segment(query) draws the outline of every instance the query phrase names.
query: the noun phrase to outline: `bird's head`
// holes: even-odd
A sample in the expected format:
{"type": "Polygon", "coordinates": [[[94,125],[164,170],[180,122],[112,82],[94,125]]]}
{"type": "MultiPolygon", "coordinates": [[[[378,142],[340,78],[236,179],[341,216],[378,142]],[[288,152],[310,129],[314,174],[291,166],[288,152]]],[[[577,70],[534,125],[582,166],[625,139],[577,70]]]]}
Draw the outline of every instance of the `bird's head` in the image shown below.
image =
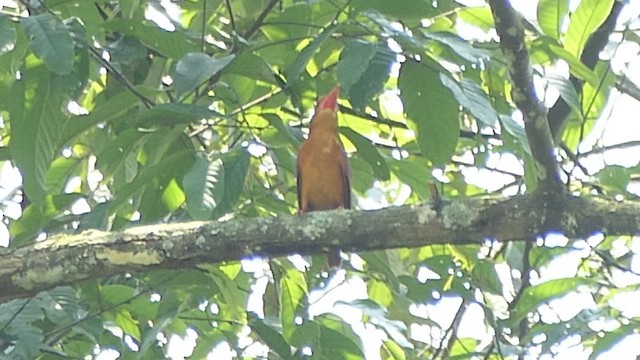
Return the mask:
{"type": "Polygon", "coordinates": [[[337,101],[339,94],[339,87],[335,86],[326,96],[320,98],[316,107],[314,116],[310,125],[312,131],[317,128],[329,128],[334,130],[337,129],[337,119],[338,105],[337,101]]]}

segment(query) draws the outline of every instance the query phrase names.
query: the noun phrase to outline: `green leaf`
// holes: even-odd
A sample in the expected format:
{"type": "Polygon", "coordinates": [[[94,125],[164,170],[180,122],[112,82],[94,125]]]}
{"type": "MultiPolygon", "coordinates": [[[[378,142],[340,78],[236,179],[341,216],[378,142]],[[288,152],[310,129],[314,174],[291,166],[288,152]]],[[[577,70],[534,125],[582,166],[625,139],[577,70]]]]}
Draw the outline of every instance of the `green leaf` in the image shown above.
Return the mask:
{"type": "Polygon", "coordinates": [[[153,108],[141,110],[137,119],[137,125],[146,127],[167,125],[170,126],[181,124],[190,124],[205,119],[210,119],[224,116],[205,107],[192,104],[172,103],[155,105],[153,108]]]}
{"type": "Polygon", "coordinates": [[[249,324],[252,330],[263,340],[266,345],[282,359],[294,359],[291,352],[291,347],[280,333],[253,314],[248,314],[251,318],[249,324]]]}
{"type": "Polygon", "coordinates": [[[588,284],[591,282],[584,278],[564,278],[551,280],[538,285],[531,286],[524,291],[512,315],[509,319],[509,322],[515,324],[529,313],[536,310],[540,305],[563,296],[571,292],[576,290],[579,286],[588,284]]]}
{"type": "Polygon", "coordinates": [[[100,287],[100,296],[106,304],[115,305],[119,305],[122,303],[130,301],[135,295],[136,289],[130,286],[119,284],[107,284],[100,287]]]}
{"type": "Polygon", "coordinates": [[[1,312],[10,318],[2,322],[4,335],[9,337],[15,339],[10,352],[10,359],[36,359],[40,354],[40,348],[46,346],[44,342],[44,335],[42,329],[36,326],[36,321],[45,319],[41,306],[37,301],[33,301],[24,303],[21,301],[12,301],[8,307],[4,306],[0,308],[1,312]]]}
{"type": "Polygon", "coordinates": [[[147,186],[153,179],[167,174],[167,170],[175,168],[193,162],[193,152],[186,150],[170,155],[160,163],[143,168],[133,180],[117,189],[115,199],[109,206],[108,213],[112,214],[120,207],[128,202],[133,194],[147,186]]]}
{"type": "Polygon", "coordinates": [[[599,62],[595,67],[594,71],[599,78],[597,85],[592,85],[590,82],[583,85],[581,97],[581,109],[578,116],[570,116],[568,121],[562,138],[566,145],[571,149],[575,149],[583,139],[589,135],[599,120],[607,118],[600,116],[609,99],[610,90],[614,83],[616,78],[612,71],[608,62],[599,62]]]}
{"type": "Polygon", "coordinates": [[[8,161],[12,160],[11,153],[9,147],[5,146],[1,146],[3,147],[0,147],[0,161],[8,161]]]}
{"type": "Polygon", "coordinates": [[[412,191],[418,195],[421,199],[426,200],[431,199],[431,194],[429,191],[427,186],[425,186],[425,182],[432,179],[431,169],[418,161],[411,158],[407,159],[397,160],[389,160],[389,166],[396,177],[402,182],[410,187],[412,191]]]}
{"type": "Polygon", "coordinates": [[[261,113],[260,116],[269,122],[270,127],[263,136],[270,139],[268,140],[269,145],[275,147],[285,144],[293,145],[297,148],[300,144],[300,139],[296,138],[298,134],[294,134],[292,127],[285,125],[284,121],[278,114],[272,113],[261,113]],[[270,138],[269,135],[273,135],[270,138]]]}
{"type": "Polygon", "coordinates": [[[221,158],[223,164],[224,184],[224,192],[221,200],[213,213],[212,217],[215,218],[221,217],[231,210],[239,199],[244,190],[245,181],[247,176],[250,164],[250,154],[245,148],[240,149],[235,149],[223,155],[221,158]]]}
{"type": "Polygon", "coordinates": [[[393,303],[394,299],[394,293],[392,293],[389,286],[386,282],[373,278],[368,281],[367,288],[367,294],[369,299],[383,306],[388,307],[393,303]]]}
{"type": "Polygon", "coordinates": [[[475,26],[485,31],[488,31],[494,28],[494,21],[493,16],[489,7],[485,6],[483,7],[467,7],[460,9],[456,12],[458,19],[462,20],[468,24],[475,26]]]}
{"type": "Polygon", "coordinates": [[[430,32],[424,31],[420,34],[428,39],[433,40],[453,50],[457,54],[469,62],[476,63],[482,59],[491,57],[491,53],[486,50],[474,47],[470,42],[453,33],[447,32],[430,32]]]}
{"type": "Polygon", "coordinates": [[[337,67],[337,77],[343,92],[348,92],[354,84],[356,84],[362,77],[376,52],[377,48],[377,44],[375,44],[358,40],[349,40],[346,44],[340,55],[340,58],[337,67]]]}
{"type": "Polygon", "coordinates": [[[400,284],[396,275],[391,268],[389,260],[384,251],[378,252],[361,253],[362,258],[366,261],[367,267],[367,273],[376,274],[376,278],[379,278],[385,282],[394,292],[400,291],[400,284]]]}
{"type": "Polygon", "coordinates": [[[244,76],[254,80],[259,80],[274,84],[278,84],[275,73],[265,59],[249,52],[241,52],[224,68],[223,72],[226,74],[232,74],[244,76]]]}
{"type": "Polygon", "coordinates": [[[110,30],[135,38],[148,47],[171,59],[179,59],[189,52],[197,51],[197,46],[194,45],[190,38],[181,32],[177,31],[169,32],[158,27],[154,24],[147,21],[140,21],[140,19],[121,19],[112,20],[104,23],[104,28],[110,30]]]}
{"type": "Polygon", "coordinates": [[[559,91],[560,95],[574,113],[579,115],[581,112],[581,108],[579,96],[576,89],[571,82],[567,79],[561,76],[553,74],[548,74],[546,78],[549,84],[554,87],[559,91]]]}
{"type": "Polygon", "coordinates": [[[133,107],[138,105],[141,100],[129,91],[124,91],[117,94],[104,103],[98,106],[87,115],[74,117],[73,121],[67,122],[63,130],[60,143],[65,144],[74,137],[79,135],[91,128],[101,123],[108,123],[117,119],[128,113],[133,107]]]}
{"type": "Polygon", "coordinates": [[[282,328],[282,333],[285,339],[291,341],[297,326],[295,321],[296,317],[303,314],[303,308],[304,302],[307,296],[307,286],[304,274],[293,267],[289,267],[284,272],[280,280],[280,316],[282,328]]]}
{"type": "Polygon", "coordinates": [[[141,2],[140,0],[119,0],[118,3],[122,10],[122,13],[124,17],[129,19],[132,18],[136,11],[140,8],[141,2]]]}
{"type": "Polygon", "coordinates": [[[17,39],[16,29],[15,29],[14,25],[9,17],[3,14],[0,17],[0,56],[14,49],[17,39]]]}
{"type": "Polygon", "coordinates": [[[21,217],[18,220],[11,223],[9,228],[11,237],[11,246],[15,247],[23,245],[34,238],[41,230],[48,220],[44,215],[41,209],[37,208],[36,204],[30,204],[22,213],[21,217]]]}
{"type": "Polygon", "coordinates": [[[486,93],[482,90],[478,84],[471,80],[465,78],[459,83],[453,79],[441,73],[440,79],[443,85],[449,88],[461,105],[472,113],[475,118],[487,126],[494,127],[498,119],[498,115],[488,98],[486,93]]]}
{"type": "Polygon", "coordinates": [[[410,128],[415,131],[418,144],[425,155],[437,166],[441,166],[449,162],[455,150],[458,141],[459,131],[458,105],[451,94],[450,90],[442,85],[440,74],[423,63],[419,63],[412,61],[407,61],[401,67],[398,85],[410,128]]]}
{"type": "Polygon", "coordinates": [[[348,326],[340,320],[336,320],[333,316],[320,315],[313,320],[320,324],[319,353],[327,359],[334,359],[357,360],[364,358],[361,346],[360,338],[355,334],[350,326],[348,326]]]}
{"type": "Polygon", "coordinates": [[[73,70],[74,58],[75,54],[74,47],[74,42],[70,32],[66,25],[61,22],[56,16],[48,13],[26,17],[22,21],[26,33],[30,36],[32,41],[31,46],[36,55],[45,61],[48,68],[53,72],[59,74],[68,74],[73,70]]]}
{"type": "Polygon", "coordinates": [[[145,141],[149,134],[145,134],[136,129],[127,129],[96,151],[97,163],[97,168],[108,178],[114,176],[119,170],[124,169],[125,181],[132,181],[137,172],[137,168],[131,168],[129,162],[138,162],[134,159],[138,156],[136,149],[140,146],[140,142],[145,141]]]}
{"type": "Polygon", "coordinates": [[[599,86],[598,82],[598,78],[595,72],[587,67],[580,59],[563,48],[554,44],[551,44],[547,46],[551,52],[562,59],[566,61],[569,65],[571,74],[576,77],[587,82],[593,86],[599,86]]]}
{"type": "Polygon", "coordinates": [[[405,353],[401,347],[398,344],[391,340],[384,340],[382,344],[382,350],[386,353],[384,359],[395,360],[406,360],[407,358],[405,353]]]}
{"type": "Polygon", "coordinates": [[[362,299],[349,302],[339,302],[336,304],[344,304],[356,308],[362,312],[364,316],[368,317],[370,322],[382,329],[399,345],[409,349],[414,347],[407,339],[408,330],[406,324],[397,320],[391,320],[387,318],[387,309],[368,299],[362,299]]]}
{"type": "Polygon", "coordinates": [[[488,292],[498,296],[503,296],[502,285],[500,281],[493,261],[481,259],[475,262],[472,272],[472,278],[480,290],[484,292],[488,292]]]}
{"type": "Polygon", "coordinates": [[[605,20],[610,13],[615,0],[581,0],[575,12],[571,14],[569,26],[563,42],[566,50],[579,59],[589,38],[605,20]]]}
{"type": "Polygon", "coordinates": [[[589,359],[598,359],[602,357],[598,356],[605,353],[609,350],[615,345],[627,337],[634,335],[637,335],[637,324],[631,323],[633,324],[623,325],[612,331],[605,332],[603,336],[599,336],[593,346],[593,352],[590,354],[589,359]]]}
{"type": "Polygon", "coordinates": [[[403,21],[412,20],[417,20],[430,17],[445,10],[442,9],[444,2],[439,2],[437,8],[432,5],[433,3],[420,0],[399,0],[395,1],[381,0],[356,0],[352,2],[352,6],[356,11],[361,12],[374,10],[389,18],[396,18],[403,19],[403,21]]]}
{"type": "MultiPolygon", "coordinates": [[[[363,110],[372,98],[381,92],[390,75],[390,69],[396,58],[396,54],[391,51],[387,45],[373,45],[373,53],[368,61],[360,55],[352,55],[360,51],[365,52],[364,57],[369,57],[368,53],[371,49],[362,49],[363,45],[357,45],[345,55],[345,59],[356,57],[356,59],[350,59],[342,72],[342,76],[346,76],[349,83],[354,80],[354,76],[349,76],[345,74],[353,70],[358,76],[355,82],[346,84],[347,88],[344,90],[354,108],[358,110],[363,110]],[[363,61],[358,65],[363,68],[359,74],[354,68],[359,61],[363,61]]],[[[339,71],[338,76],[342,86],[342,79],[339,71]]],[[[341,60],[338,64],[340,71],[340,66],[341,60]]]]}
{"type": "Polygon", "coordinates": [[[120,327],[124,333],[129,335],[136,340],[139,341],[141,340],[141,334],[139,326],[138,328],[138,323],[132,316],[128,309],[124,308],[120,308],[116,314],[114,321],[116,325],[120,327]]]}
{"type": "Polygon", "coordinates": [[[174,77],[174,85],[178,96],[181,96],[195,89],[205,81],[222,70],[234,59],[235,55],[227,55],[220,57],[212,57],[202,53],[188,53],[177,62],[174,77]]]}
{"type": "Polygon", "coordinates": [[[516,139],[517,139],[522,149],[525,153],[530,154],[530,149],[527,136],[524,128],[522,124],[518,123],[510,116],[504,115],[500,115],[500,123],[502,128],[508,133],[516,139]]]}
{"type": "Polygon", "coordinates": [[[12,156],[22,174],[24,187],[26,194],[32,202],[38,206],[42,206],[47,193],[46,182],[46,174],[54,157],[56,147],[64,121],[64,116],[61,112],[60,104],[50,89],[49,73],[45,72],[37,74],[33,73],[28,74],[37,77],[32,79],[22,79],[14,83],[12,94],[11,129],[11,140],[9,144],[12,156]]]}
{"type": "Polygon", "coordinates": [[[245,304],[246,299],[245,294],[231,278],[217,266],[206,266],[206,268],[209,272],[211,277],[219,289],[222,296],[218,298],[219,303],[225,305],[229,319],[244,323],[246,321],[247,315],[243,308],[243,304],[245,304]]]}
{"type": "Polygon", "coordinates": [[[600,171],[596,175],[597,183],[608,189],[615,191],[617,193],[627,193],[627,187],[631,180],[631,169],[620,166],[614,165],[610,165],[605,167],[600,171]]]}
{"type": "Polygon", "coordinates": [[[157,337],[163,330],[171,325],[177,317],[181,310],[180,304],[177,300],[173,292],[167,292],[160,301],[160,306],[163,307],[164,311],[159,310],[158,317],[153,322],[153,327],[145,333],[140,345],[140,349],[135,358],[140,359],[149,354],[147,351],[157,342],[157,337]]]}
{"type": "Polygon", "coordinates": [[[80,158],[74,157],[67,158],[65,157],[61,157],[54,160],[46,175],[46,189],[49,194],[61,194],[63,191],[69,179],[69,178],[80,162],[80,158]]]}
{"type": "Polygon", "coordinates": [[[561,35],[560,31],[568,11],[569,7],[568,0],[541,0],[538,2],[537,13],[537,17],[538,23],[545,34],[554,38],[554,39],[559,40],[561,35]]]}
{"type": "Polygon", "coordinates": [[[323,359],[334,359],[357,360],[365,358],[360,345],[360,340],[350,326],[339,320],[335,316],[324,314],[315,317],[313,321],[306,321],[296,328],[293,338],[292,345],[299,347],[307,346],[311,348],[314,358],[323,359]]]}
{"type": "Polygon", "coordinates": [[[321,31],[318,35],[314,37],[312,41],[300,51],[294,62],[287,67],[284,72],[286,79],[290,82],[294,82],[299,81],[300,76],[313,56],[323,43],[335,32],[339,25],[330,25],[321,31]]]}
{"type": "Polygon", "coordinates": [[[195,162],[189,172],[185,174],[183,183],[186,199],[187,209],[191,217],[196,220],[210,220],[214,210],[218,205],[224,193],[225,183],[223,162],[219,159],[211,161],[203,154],[199,153],[195,162]]]}
{"type": "Polygon", "coordinates": [[[390,171],[386,161],[379,152],[377,148],[372,144],[371,140],[351,129],[346,127],[340,127],[340,133],[346,136],[352,144],[356,147],[357,151],[356,155],[359,156],[370,165],[375,176],[382,181],[386,181],[390,179],[390,171]]]}

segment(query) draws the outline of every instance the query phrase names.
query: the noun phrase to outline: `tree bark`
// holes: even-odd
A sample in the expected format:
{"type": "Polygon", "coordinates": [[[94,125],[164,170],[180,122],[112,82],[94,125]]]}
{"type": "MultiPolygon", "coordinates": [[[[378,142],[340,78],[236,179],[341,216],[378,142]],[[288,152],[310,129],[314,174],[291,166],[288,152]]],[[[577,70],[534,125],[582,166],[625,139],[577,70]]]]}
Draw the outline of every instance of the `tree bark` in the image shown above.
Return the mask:
{"type": "Polygon", "coordinates": [[[554,199],[552,204],[539,196],[521,196],[506,200],[486,199],[468,199],[444,203],[437,212],[428,205],[396,207],[372,211],[349,211],[341,210],[310,213],[299,217],[259,218],[241,219],[224,222],[197,222],[164,224],[131,228],[120,232],[87,231],[76,235],[58,235],[44,241],[20,248],[0,250],[0,302],[31,295],[56,286],[113,275],[158,269],[194,267],[201,263],[215,263],[259,256],[276,256],[321,253],[332,247],[338,246],[346,251],[363,251],[442,244],[477,244],[482,242],[525,240],[551,232],[560,232],[571,238],[581,238],[599,232],[609,235],[630,235],[640,233],[640,203],[606,201],[592,198],[564,197],[554,199]]]}
{"type": "Polygon", "coordinates": [[[561,194],[564,190],[560,177],[559,168],[555,154],[555,146],[547,118],[546,110],[541,102],[537,97],[533,83],[533,74],[528,49],[524,40],[524,29],[518,16],[507,0],[488,0],[494,18],[496,31],[500,39],[500,47],[506,61],[512,85],[511,98],[524,117],[524,126],[532,157],[534,158],[538,183],[538,187],[534,190],[544,194],[561,194]]]}

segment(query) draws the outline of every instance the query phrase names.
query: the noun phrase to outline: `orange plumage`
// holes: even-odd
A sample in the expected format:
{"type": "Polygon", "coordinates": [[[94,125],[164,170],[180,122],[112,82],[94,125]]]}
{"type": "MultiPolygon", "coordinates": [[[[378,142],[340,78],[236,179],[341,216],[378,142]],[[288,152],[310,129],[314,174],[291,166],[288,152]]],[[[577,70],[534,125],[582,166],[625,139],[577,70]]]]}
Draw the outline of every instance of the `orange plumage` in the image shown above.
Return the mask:
{"type": "MultiPolygon", "coordinates": [[[[337,101],[340,89],[336,86],[331,92],[319,100],[315,114],[311,121],[308,139],[300,146],[297,162],[297,189],[299,213],[311,211],[327,210],[341,208],[349,209],[351,204],[350,168],[346,154],[338,135],[338,106],[337,101]]],[[[329,267],[339,267],[341,262],[339,249],[332,249],[327,256],[329,267]]]]}

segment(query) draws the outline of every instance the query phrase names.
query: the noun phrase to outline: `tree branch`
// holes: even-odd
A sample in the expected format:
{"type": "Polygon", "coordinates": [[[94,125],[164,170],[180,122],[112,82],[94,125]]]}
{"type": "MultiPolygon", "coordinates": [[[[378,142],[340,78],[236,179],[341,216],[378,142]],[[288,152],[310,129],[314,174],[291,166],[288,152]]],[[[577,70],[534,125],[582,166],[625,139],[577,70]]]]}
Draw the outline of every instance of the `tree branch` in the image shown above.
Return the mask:
{"type": "Polygon", "coordinates": [[[0,250],[0,302],[32,295],[55,286],[74,283],[81,280],[156,269],[196,267],[200,263],[212,263],[237,260],[253,256],[275,256],[320,253],[330,247],[338,245],[347,250],[368,251],[378,249],[405,247],[417,247],[436,244],[476,244],[491,240],[508,241],[528,239],[552,231],[561,232],[572,238],[583,237],[606,230],[607,235],[639,234],[640,224],[640,204],[580,198],[561,197],[561,208],[566,210],[558,216],[549,216],[537,196],[523,196],[506,200],[484,199],[468,199],[443,204],[439,213],[426,206],[405,206],[373,211],[349,211],[341,210],[310,213],[300,217],[284,216],[277,218],[251,218],[222,222],[195,222],[142,226],[119,232],[88,231],[77,235],[59,235],[26,247],[0,250]],[[551,226],[548,217],[553,219],[551,226]]]}
{"type": "Polygon", "coordinates": [[[538,190],[548,194],[561,194],[563,190],[559,175],[559,169],[554,152],[554,144],[543,104],[537,98],[533,84],[532,70],[528,51],[524,41],[524,31],[521,23],[517,15],[507,0],[490,0],[489,4],[494,18],[496,30],[500,38],[500,46],[507,63],[513,86],[511,96],[517,107],[523,114],[526,134],[529,141],[532,156],[536,164],[538,183],[538,190]]]}

